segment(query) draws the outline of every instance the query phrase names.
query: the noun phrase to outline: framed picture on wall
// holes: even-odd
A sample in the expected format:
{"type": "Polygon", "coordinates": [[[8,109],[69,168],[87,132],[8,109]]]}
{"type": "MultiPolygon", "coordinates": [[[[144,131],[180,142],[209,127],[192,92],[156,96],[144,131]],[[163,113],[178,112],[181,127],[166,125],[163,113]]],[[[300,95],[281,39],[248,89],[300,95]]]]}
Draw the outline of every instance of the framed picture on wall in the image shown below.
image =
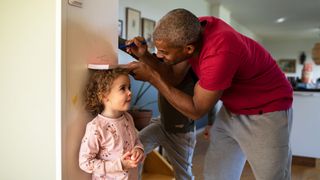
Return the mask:
{"type": "Polygon", "coordinates": [[[140,36],[141,34],[141,15],[140,11],[130,8],[126,8],[126,39],[131,39],[137,36],[140,36]]]}
{"type": "Polygon", "coordinates": [[[119,19],[118,22],[118,36],[121,37],[122,37],[123,31],[123,21],[119,19]]]}
{"type": "Polygon", "coordinates": [[[152,36],[153,32],[156,22],[152,20],[146,18],[142,18],[142,35],[145,39],[147,43],[149,52],[153,53],[154,51],[155,53],[155,48],[152,36]]]}
{"type": "Polygon", "coordinates": [[[281,70],[285,73],[296,73],[296,60],[294,59],[280,59],[279,61],[278,59],[278,64],[281,70]]]}

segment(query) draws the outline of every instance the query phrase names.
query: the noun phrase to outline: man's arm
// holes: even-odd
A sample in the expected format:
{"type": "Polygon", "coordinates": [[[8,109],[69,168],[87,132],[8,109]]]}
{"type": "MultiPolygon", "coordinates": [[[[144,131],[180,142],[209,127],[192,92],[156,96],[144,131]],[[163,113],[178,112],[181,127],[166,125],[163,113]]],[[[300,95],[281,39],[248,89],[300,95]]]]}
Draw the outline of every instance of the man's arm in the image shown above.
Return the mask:
{"type": "Polygon", "coordinates": [[[153,69],[159,72],[160,75],[161,73],[161,77],[174,86],[178,85],[184,78],[188,71],[190,67],[189,63],[186,61],[180,63],[175,65],[168,65],[162,62],[161,59],[157,58],[154,54],[150,54],[149,52],[146,52],[144,55],[139,58],[139,61],[143,62],[148,65],[153,69]]]}
{"type": "Polygon", "coordinates": [[[194,88],[194,95],[190,96],[168,84],[164,81],[158,78],[154,78],[149,82],[154,85],[168,101],[171,104],[179,111],[188,117],[195,120],[200,118],[208,112],[211,108],[213,106],[216,104],[222,94],[223,91],[209,91],[204,89],[197,83],[194,88]]]}
{"type": "Polygon", "coordinates": [[[165,80],[174,86],[175,86],[181,83],[188,71],[190,67],[189,63],[187,61],[171,66],[173,65],[168,65],[164,63],[163,63],[162,59],[157,58],[155,54],[150,54],[147,49],[147,45],[142,43],[146,40],[142,37],[135,37],[134,39],[128,40],[119,39],[121,44],[130,44],[134,43],[136,45],[126,49],[126,52],[131,55],[134,55],[135,58],[144,63],[150,66],[153,70],[158,71],[165,80]]]}
{"type": "Polygon", "coordinates": [[[139,80],[149,81],[152,85],[156,87],[167,100],[170,104],[183,114],[188,117],[192,119],[198,119],[207,113],[216,103],[219,99],[223,91],[219,90],[220,91],[210,91],[203,88],[197,83],[194,88],[194,95],[190,96],[177,89],[172,85],[165,80],[159,73],[160,72],[155,71],[147,65],[143,63],[138,63],[137,62],[129,64],[129,68],[136,74],[135,78],[139,80]]]}

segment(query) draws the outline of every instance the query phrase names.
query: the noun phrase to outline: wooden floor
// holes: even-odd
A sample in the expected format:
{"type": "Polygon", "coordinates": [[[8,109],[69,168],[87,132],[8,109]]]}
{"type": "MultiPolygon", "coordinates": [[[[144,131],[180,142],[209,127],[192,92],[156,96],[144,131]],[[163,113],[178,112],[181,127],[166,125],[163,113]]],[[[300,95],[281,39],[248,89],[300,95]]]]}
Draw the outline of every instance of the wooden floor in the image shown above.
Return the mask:
{"type": "MultiPolygon", "coordinates": [[[[193,171],[196,180],[203,180],[203,175],[202,175],[204,160],[205,153],[208,146],[208,141],[203,138],[202,133],[199,133],[198,137],[197,138],[197,143],[194,154],[193,163],[193,171]]],[[[320,180],[320,168],[308,167],[309,166],[295,165],[295,163],[292,167],[292,180],[320,180]]],[[[255,179],[248,163],[246,165],[242,174],[241,179],[242,180],[255,180],[255,179]]]]}

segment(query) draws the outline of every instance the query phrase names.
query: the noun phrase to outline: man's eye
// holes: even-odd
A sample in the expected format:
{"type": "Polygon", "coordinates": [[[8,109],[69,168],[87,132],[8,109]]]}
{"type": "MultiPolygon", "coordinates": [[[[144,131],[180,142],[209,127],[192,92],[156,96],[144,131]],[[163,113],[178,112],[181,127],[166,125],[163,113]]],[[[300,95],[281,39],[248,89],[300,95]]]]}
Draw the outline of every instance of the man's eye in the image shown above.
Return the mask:
{"type": "Polygon", "coordinates": [[[161,54],[166,55],[168,55],[168,52],[164,51],[162,51],[161,54]]]}

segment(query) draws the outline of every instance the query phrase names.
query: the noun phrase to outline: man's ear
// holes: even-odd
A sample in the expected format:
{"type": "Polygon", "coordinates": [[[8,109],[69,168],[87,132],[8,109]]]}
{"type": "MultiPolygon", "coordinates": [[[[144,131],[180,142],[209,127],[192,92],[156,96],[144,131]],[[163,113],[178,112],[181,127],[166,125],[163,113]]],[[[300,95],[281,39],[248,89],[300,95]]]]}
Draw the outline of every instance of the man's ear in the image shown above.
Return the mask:
{"type": "Polygon", "coordinates": [[[190,55],[194,53],[195,49],[195,46],[191,44],[187,45],[186,45],[184,49],[185,52],[190,55]]]}

